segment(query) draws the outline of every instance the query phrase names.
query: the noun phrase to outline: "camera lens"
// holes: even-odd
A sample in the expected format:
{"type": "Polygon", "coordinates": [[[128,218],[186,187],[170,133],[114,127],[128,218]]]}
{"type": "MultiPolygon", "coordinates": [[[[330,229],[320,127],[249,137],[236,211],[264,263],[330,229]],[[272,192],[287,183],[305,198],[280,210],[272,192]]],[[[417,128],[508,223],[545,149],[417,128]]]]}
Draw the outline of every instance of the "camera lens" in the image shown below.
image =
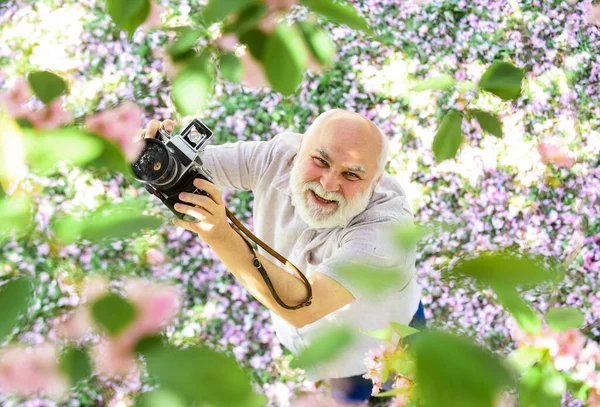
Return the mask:
{"type": "Polygon", "coordinates": [[[137,160],[132,165],[133,171],[136,178],[141,181],[153,184],[161,184],[164,180],[172,178],[173,173],[176,169],[174,164],[166,147],[161,142],[154,139],[144,139],[145,147],[137,160]]]}

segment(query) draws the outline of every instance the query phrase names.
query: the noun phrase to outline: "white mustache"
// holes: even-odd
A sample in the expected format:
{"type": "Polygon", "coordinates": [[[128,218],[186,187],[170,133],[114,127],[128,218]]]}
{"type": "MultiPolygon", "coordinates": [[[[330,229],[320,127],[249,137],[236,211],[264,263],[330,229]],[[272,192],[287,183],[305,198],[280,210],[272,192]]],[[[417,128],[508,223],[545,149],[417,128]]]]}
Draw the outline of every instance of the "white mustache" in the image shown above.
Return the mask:
{"type": "Polygon", "coordinates": [[[331,192],[325,191],[321,184],[317,182],[312,181],[306,183],[303,188],[303,192],[306,192],[308,190],[312,190],[315,194],[324,199],[332,201],[336,201],[341,204],[345,204],[345,199],[340,193],[336,192],[331,192]]]}

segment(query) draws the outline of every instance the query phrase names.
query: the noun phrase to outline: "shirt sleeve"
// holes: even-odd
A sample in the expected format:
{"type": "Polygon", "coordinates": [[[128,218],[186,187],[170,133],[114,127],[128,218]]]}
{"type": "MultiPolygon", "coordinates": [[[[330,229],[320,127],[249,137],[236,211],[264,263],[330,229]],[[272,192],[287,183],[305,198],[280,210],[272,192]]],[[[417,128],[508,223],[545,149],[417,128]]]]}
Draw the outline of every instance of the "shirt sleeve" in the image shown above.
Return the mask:
{"type": "Polygon", "coordinates": [[[340,272],[340,266],[349,265],[366,266],[365,273],[372,272],[369,268],[375,268],[379,270],[398,273],[399,278],[391,292],[398,292],[405,288],[415,274],[415,249],[404,250],[393,239],[392,230],[405,225],[409,226],[413,224],[413,216],[406,216],[400,220],[371,223],[365,225],[352,227],[341,239],[339,247],[314,270],[320,272],[335,280],[343,286],[357,299],[367,296],[372,295],[360,282],[349,279],[340,272]]]}
{"type": "Polygon", "coordinates": [[[203,163],[212,174],[216,184],[222,187],[239,190],[253,190],[268,167],[273,160],[277,153],[277,149],[284,134],[280,134],[269,141],[241,141],[219,145],[207,146],[202,157],[203,163]]]}

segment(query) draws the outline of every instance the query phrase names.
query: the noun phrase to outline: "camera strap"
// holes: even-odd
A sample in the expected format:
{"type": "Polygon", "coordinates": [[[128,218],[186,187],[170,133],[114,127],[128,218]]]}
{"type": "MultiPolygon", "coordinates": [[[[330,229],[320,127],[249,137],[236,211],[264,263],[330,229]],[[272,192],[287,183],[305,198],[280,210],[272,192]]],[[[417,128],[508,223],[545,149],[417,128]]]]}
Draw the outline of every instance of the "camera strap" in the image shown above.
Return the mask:
{"type": "Polygon", "coordinates": [[[279,305],[286,309],[294,310],[311,305],[312,299],[312,288],[308,280],[304,274],[290,262],[285,258],[271,248],[251,232],[226,208],[226,212],[227,216],[232,223],[232,228],[239,234],[250,249],[254,257],[253,264],[263,278],[272,295],[279,305]],[[246,236],[283,264],[290,268],[299,275],[306,287],[308,292],[306,301],[296,305],[288,305],[278,296],[268,275],[261,262],[258,258],[256,252],[246,236]]]}

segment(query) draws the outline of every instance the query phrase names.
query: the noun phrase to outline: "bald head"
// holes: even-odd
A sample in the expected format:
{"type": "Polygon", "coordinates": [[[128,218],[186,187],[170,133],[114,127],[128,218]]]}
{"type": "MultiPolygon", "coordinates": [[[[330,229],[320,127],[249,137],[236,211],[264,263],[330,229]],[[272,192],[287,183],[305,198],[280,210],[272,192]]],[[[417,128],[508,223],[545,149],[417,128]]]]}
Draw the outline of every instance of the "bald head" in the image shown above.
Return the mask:
{"type": "Polygon", "coordinates": [[[370,120],[362,115],[354,112],[340,109],[333,109],[319,115],[307,130],[305,134],[304,145],[313,144],[317,141],[322,143],[326,140],[344,147],[359,147],[369,153],[365,155],[364,159],[368,159],[373,153],[377,153],[377,176],[381,175],[384,171],[387,160],[388,148],[388,143],[387,138],[381,129],[370,120]]]}

